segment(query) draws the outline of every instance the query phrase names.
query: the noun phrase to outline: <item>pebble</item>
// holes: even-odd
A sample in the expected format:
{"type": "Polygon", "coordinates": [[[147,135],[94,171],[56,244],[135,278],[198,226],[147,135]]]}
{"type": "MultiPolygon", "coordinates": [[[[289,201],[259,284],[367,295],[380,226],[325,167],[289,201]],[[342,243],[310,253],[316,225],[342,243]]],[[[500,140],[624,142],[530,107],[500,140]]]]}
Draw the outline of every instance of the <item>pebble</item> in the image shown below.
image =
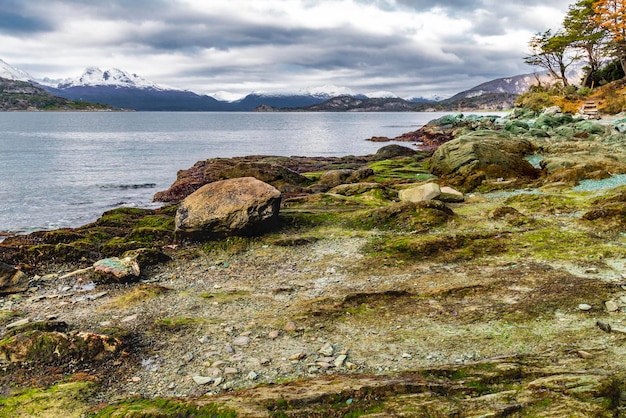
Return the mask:
{"type": "Polygon", "coordinates": [[[187,362],[188,362],[192,361],[194,357],[193,353],[189,352],[191,353],[188,353],[183,356],[183,360],[187,362]]]}
{"type": "Polygon", "coordinates": [[[217,377],[213,382],[213,386],[216,387],[220,385],[224,380],[222,377],[217,377]]]}
{"type": "Polygon", "coordinates": [[[212,364],[212,368],[213,367],[217,368],[222,366],[226,364],[226,362],[222,360],[217,360],[212,364]]]}
{"type": "Polygon", "coordinates": [[[124,323],[135,321],[138,317],[138,315],[136,314],[125,317],[126,318],[121,319],[120,323],[121,322],[124,323]]]}
{"type": "Polygon", "coordinates": [[[584,303],[582,303],[578,305],[578,308],[579,310],[588,311],[592,309],[592,306],[588,304],[584,303]]]}
{"type": "Polygon", "coordinates": [[[232,341],[232,345],[239,346],[247,346],[250,342],[250,338],[246,336],[241,336],[232,341]]]}
{"type": "Polygon", "coordinates": [[[288,360],[294,361],[295,360],[301,360],[306,357],[306,354],[303,352],[299,352],[289,357],[288,360]]]}
{"type": "Polygon", "coordinates": [[[349,370],[355,370],[359,367],[354,363],[345,361],[345,367],[349,370]]]}
{"type": "Polygon", "coordinates": [[[211,367],[206,370],[206,372],[209,376],[216,377],[220,376],[221,375],[221,371],[220,369],[215,367],[211,367]]]}
{"type": "Polygon", "coordinates": [[[19,320],[6,325],[6,328],[9,329],[17,327],[28,324],[30,321],[30,319],[29,318],[26,318],[19,320]]]}
{"type": "Polygon", "coordinates": [[[412,355],[408,353],[403,353],[401,356],[402,358],[407,359],[411,359],[412,357],[412,355]]]}
{"type": "Polygon", "coordinates": [[[258,374],[253,371],[250,371],[247,376],[248,380],[253,381],[257,379],[258,375],[258,374]]]}
{"type": "Polygon", "coordinates": [[[333,346],[329,343],[325,343],[324,346],[317,352],[323,355],[328,357],[333,355],[334,351],[334,350],[333,346]]]}
{"type": "Polygon", "coordinates": [[[619,306],[613,301],[606,301],[605,303],[605,307],[608,312],[616,312],[618,309],[619,311],[619,306]]]}
{"type": "Polygon", "coordinates": [[[197,340],[201,343],[206,343],[210,342],[210,339],[208,337],[204,336],[200,338],[197,340]]]}
{"type": "Polygon", "coordinates": [[[592,354],[588,352],[583,350],[579,350],[577,353],[579,357],[583,358],[584,359],[591,359],[594,357],[593,354],[592,354]]]}
{"type": "Polygon", "coordinates": [[[194,375],[192,378],[194,382],[198,385],[205,385],[212,382],[213,380],[213,378],[205,376],[198,375],[194,375]]]}
{"type": "Polygon", "coordinates": [[[330,363],[321,361],[317,361],[319,362],[316,362],[316,365],[322,369],[326,370],[334,366],[330,363]]]}
{"type": "Polygon", "coordinates": [[[279,334],[279,331],[277,330],[273,330],[268,333],[268,338],[273,339],[271,340],[278,338],[279,334]]]}
{"type": "Polygon", "coordinates": [[[284,329],[285,331],[289,331],[292,332],[297,330],[297,327],[295,323],[296,322],[290,321],[285,325],[284,329]]]}
{"type": "Polygon", "coordinates": [[[224,374],[227,375],[234,375],[238,373],[238,370],[235,368],[230,367],[226,367],[224,370],[224,374]]]}
{"type": "Polygon", "coordinates": [[[339,355],[334,361],[334,363],[335,367],[339,368],[343,366],[347,358],[347,355],[339,355]]]}

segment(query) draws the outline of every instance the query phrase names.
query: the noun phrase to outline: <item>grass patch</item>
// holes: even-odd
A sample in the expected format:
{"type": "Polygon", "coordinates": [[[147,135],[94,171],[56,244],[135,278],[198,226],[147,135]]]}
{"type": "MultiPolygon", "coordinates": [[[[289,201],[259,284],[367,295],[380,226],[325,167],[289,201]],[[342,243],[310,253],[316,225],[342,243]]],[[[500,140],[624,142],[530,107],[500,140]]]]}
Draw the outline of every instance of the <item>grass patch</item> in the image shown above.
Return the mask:
{"type": "Polygon", "coordinates": [[[233,302],[234,301],[247,298],[251,295],[251,291],[241,290],[233,290],[235,291],[221,292],[209,292],[201,294],[202,298],[210,300],[214,302],[223,303],[233,302]]]}
{"type": "Polygon", "coordinates": [[[625,248],[605,244],[605,240],[588,233],[580,231],[570,231],[554,226],[515,234],[510,237],[510,247],[509,254],[518,258],[532,257],[545,260],[586,260],[599,259],[607,257],[624,257],[626,253],[625,248]]]}
{"type": "Polygon", "coordinates": [[[412,236],[376,237],[364,250],[373,257],[386,257],[392,259],[398,259],[417,262],[427,259],[437,257],[449,262],[453,261],[468,260],[501,253],[506,250],[505,241],[499,234],[491,233],[465,233],[451,235],[445,234],[418,236],[412,236]]]}
{"type": "Polygon", "coordinates": [[[107,311],[111,309],[125,309],[133,307],[160,296],[169,291],[169,289],[157,284],[142,284],[125,294],[114,299],[101,306],[99,310],[107,311]]]}
{"type": "Polygon", "coordinates": [[[187,328],[191,326],[204,324],[208,321],[203,318],[183,316],[184,317],[168,317],[160,319],[155,320],[155,326],[164,330],[179,330],[187,328]]]}
{"type": "Polygon", "coordinates": [[[368,165],[374,172],[374,181],[381,183],[392,183],[412,181],[423,181],[436,177],[431,174],[423,161],[412,157],[378,161],[368,165]]]}
{"type": "Polygon", "coordinates": [[[214,404],[209,404],[200,406],[185,402],[160,398],[152,399],[146,399],[138,398],[119,401],[111,405],[109,405],[90,415],[91,418],[131,418],[154,417],[183,417],[206,418],[233,418],[237,416],[236,411],[214,404]]]}
{"type": "Polygon", "coordinates": [[[94,393],[96,386],[94,383],[86,381],[61,383],[46,389],[30,389],[18,392],[8,397],[0,398],[0,417],[28,417],[51,418],[63,417],[66,418],[83,417],[88,410],[89,406],[89,399],[94,393]]]}

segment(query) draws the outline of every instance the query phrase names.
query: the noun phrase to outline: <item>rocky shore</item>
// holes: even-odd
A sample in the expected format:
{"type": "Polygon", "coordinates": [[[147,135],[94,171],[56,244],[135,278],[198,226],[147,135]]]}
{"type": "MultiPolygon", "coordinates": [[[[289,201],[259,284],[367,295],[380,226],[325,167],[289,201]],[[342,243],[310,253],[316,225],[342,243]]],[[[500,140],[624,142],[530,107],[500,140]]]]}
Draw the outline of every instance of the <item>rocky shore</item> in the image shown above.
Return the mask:
{"type": "Polygon", "coordinates": [[[626,336],[626,188],[618,184],[626,173],[626,140],[620,119],[592,121],[550,110],[540,114],[519,110],[506,117],[449,115],[399,138],[372,155],[337,158],[253,156],[204,160],[179,173],[174,185],[154,197],[166,205],[157,210],[122,208],[108,212],[95,222],[82,227],[8,237],[0,243],[0,417],[80,417],[249,416],[254,417],[431,416],[622,416],[626,399],[624,355],[626,336]]]}

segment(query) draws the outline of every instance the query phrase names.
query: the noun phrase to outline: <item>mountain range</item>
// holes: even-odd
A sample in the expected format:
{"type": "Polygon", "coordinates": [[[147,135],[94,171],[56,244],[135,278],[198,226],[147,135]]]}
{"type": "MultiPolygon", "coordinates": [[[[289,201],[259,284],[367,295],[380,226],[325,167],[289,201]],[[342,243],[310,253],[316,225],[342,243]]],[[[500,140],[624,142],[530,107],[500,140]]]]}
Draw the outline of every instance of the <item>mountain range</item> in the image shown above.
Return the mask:
{"type": "Polygon", "coordinates": [[[535,75],[527,74],[494,80],[459,93],[448,99],[413,98],[405,100],[386,92],[363,94],[354,94],[348,89],[331,86],[300,92],[277,94],[256,92],[234,101],[219,100],[210,96],[159,85],[134,74],[118,69],[102,70],[94,67],[88,68],[78,77],[61,80],[53,80],[46,78],[38,80],[27,73],[11,66],[0,59],[0,78],[17,81],[32,83],[44,89],[52,95],[70,100],[104,104],[123,109],[142,111],[233,111],[276,110],[287,111],[291,110],[310,111],[397,111],[474,109],[488,108],[492,110],[511,107],[518,95],[528,90],[531,84],[536,83],[535,75]]]}

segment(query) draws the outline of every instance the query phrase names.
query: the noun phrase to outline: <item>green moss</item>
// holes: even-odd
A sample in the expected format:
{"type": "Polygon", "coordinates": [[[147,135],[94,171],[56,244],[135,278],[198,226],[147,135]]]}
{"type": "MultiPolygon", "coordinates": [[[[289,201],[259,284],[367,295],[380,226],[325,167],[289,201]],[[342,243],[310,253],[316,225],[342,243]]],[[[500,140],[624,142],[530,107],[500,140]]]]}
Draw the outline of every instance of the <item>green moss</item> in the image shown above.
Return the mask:
{"type": "Polygon", "coordinates": [[[524,258],[530,256],[545,260],[583,260],[588,261],[596,258],[613,257],[623,257],[626,252],[623,248],[606,244],[603,238],[581,231],[570,231],[553,226],[520,233],[511,236],[510,255],[524,258]]]}
{"type": "Polygon", "coordinates": [[[381,208],[377,208],[366,212],[360,212],[352,215],[349,226],[354,228],[371,229],[375,228],[379,229],[397,231],[416,231],[423,232],[428,230],[433,227],[445,224],[452,216],[454,213],[441,202],[434,201],[417,203],[405,202],[395,204],[381,208]]]}
{"type": "Polygon", "coordinates": [[[155,325],[160,328],[164,329],[173,330],[178,330],[186,328],[195,325],[199,325],[207,322],[204,318],[191,317],[184,317],[169,317],[155,320],[155,325]]]}
{"type": "Polygon", "coordinates": [[[571,213],[580,210],[580,208],[588,205],[584,197],[573,195],[562,194],[520,194],[512,196],[506,199],[504,203],[513,207],[523,212],[552,214],[557,213],[571,213]]]}
{"type": "Polygon", "coordinates": [[[424,155],[421,155],[417,158],[412,157],[388,160],[377,161],[368,165],[375,173],[374,180],[381,183],[389,183],[412,181],[421,181],[433,178],[423,160],[424,155]]]}
{"type": "Polygon", "coordinates": [[[236,412],[230,409],[214,404],[209,404],[200,406],[185,402],[160,398],[152,399],[147,399],[138,398],[119,401],[100,410],[89,416],[93,418],[154,418],[177,417],[212,418],[233,418],[237,416],[236,412]]]}
{"type": "Polygon", "coordinates": [[[201,294],[201,298],[208,299],[215,302],[225,303],[247,298],[251,295],[251,291],[241,290],[234,290],[236,291],[224,292],[209,292],[201,294]]]}
{"type": "Polygon", "coordinates": [[[82,381],[78,382],[73,382],[57,384],[47,389],[31,389],[22,391],[6,397],[0,398],[0,417],[28,417],[49,418],[66,417],[64,418],[82,417],[88,411],[90,398],[93,394],[96,388],[96,384],[89,382],[82,381]]]}
{"type": "Polygon", "coordinates": [[[152,211],[146,209],[122,207],[112,210],[106,212],[96,221],[96,225],[106,226],[123,227],[127,228],[132,226],[136,223],[138,219],[152,213],[152,211]]]}
{"type": "Polygon", "coordinates": [[[451,235],[401,236],[376,238],[365,249],[374,257],[383,256],[397,260],[418,261],[439,256],[447,261],[469,260],[490,255],[501,253],[506,249],[505,241],[498,234],[486,233],[467,233],[451,235]]]}

